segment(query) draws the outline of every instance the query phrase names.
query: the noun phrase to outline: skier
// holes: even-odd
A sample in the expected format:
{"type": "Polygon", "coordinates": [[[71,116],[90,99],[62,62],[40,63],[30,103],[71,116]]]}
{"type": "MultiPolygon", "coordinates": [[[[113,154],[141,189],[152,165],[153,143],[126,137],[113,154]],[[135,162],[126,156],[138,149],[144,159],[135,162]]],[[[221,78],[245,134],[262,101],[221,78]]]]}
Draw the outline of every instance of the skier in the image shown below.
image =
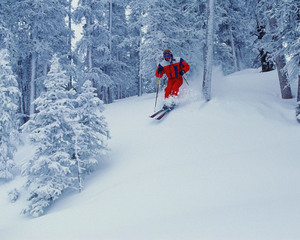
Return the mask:
{"type": "Polygon", "coordinates": [[[155,75],[160,78],[164,75],[164,73],[167,75],[168,81],[167,85],[165,89],[165,103],[164,108],[173,107],[175,106],[175,99],[177,98],[180,86],[183,84],[183,77],[182,77],[185,73],[189,71],[190,67],[188,63],[184,60],[181,58],[177,57],[173,57],[173,55],[169,49],[167,49],[163,51],[163,55],[164,59],[157,67],[155,75]]]}

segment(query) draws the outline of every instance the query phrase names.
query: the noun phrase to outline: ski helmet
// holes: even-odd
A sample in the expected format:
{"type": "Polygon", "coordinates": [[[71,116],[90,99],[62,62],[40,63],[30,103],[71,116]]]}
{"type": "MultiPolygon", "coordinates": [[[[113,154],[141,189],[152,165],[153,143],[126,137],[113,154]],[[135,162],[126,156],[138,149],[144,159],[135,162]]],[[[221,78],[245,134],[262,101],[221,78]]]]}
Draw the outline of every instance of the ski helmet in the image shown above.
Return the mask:
{"type": "Polygon", "coordinates": [[[164,54],[168,53],[171,54],[171,51],[169,49],[165,49],[163,52],[163,54],[164,54]]]}

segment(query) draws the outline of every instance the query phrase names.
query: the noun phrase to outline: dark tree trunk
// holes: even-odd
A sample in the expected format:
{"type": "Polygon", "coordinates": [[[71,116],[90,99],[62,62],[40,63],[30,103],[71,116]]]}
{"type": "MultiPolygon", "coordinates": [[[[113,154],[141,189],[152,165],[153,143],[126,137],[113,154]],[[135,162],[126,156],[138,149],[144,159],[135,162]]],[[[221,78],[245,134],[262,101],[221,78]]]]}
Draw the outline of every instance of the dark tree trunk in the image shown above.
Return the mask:
{"type": "Polygon", "coordinates": [[[204,60],[204,65],[203,80],[202,91],[204,98],[205,96],[206,101],[210,101],[211,97],[211,84],[212,72],[213,56],[214,28],[214,0],[207,0],[207,8],[208,6],[207,18],[206,41],[206,48],[204,60]]]}
{"type": "Polygon", "coordinates": [[[297,99],[296,114],[297,120],[300,124],[300,75],[298,75],[298,86],[297,99]]]}
{"type": "Polygon", "coordinates": [[[280,86],[281,91],[281,95],[283,99],[288,99],[292,98],[292,94],[290,84],[288,79],[288,75],[285,69],[286,63],[285,56],[283,55],[279,55],[281,56],[276,57],[275,62],[277,66],[277,69],[280,86]]]}
{"type": "MultiPolygon", "coordinates": [[[[286,64],[285,55],[281,54],[275,57],[275,61],[277,68],[279,81],[280,83],[281,95],[283,99],[288,99],[292,98],[292,94],[290,85],[289,83],[287,71],[285,69],[286,64]]],[[[276,30],[278,27],[277,19],[273,17],[269,19],[269,23],[271,32],[276,33],[276,30]]],[[[275,33],[272,38],[274,42],[278,42],[279,38],[275,33]]],[[[279,52],[283,47],[281,43],[279,43],[276,50],[279,52]]],[[[268,10],[271,10],[273,6],[269,4],[268,10]]]]}

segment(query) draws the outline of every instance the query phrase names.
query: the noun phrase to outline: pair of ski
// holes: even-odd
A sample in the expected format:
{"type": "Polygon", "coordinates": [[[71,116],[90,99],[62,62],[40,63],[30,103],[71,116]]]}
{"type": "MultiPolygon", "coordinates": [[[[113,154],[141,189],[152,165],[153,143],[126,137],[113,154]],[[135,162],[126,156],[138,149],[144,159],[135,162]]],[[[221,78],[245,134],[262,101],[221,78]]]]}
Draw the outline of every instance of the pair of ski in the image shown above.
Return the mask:
{"type": "Polygon", "coordinates": [[[172,107],[164,108],[163,108],[151,115],[150,118],[156,118],[156,120],[160,120],[164,117],[170,112],[174,109],[175,106],[172,107]]]}

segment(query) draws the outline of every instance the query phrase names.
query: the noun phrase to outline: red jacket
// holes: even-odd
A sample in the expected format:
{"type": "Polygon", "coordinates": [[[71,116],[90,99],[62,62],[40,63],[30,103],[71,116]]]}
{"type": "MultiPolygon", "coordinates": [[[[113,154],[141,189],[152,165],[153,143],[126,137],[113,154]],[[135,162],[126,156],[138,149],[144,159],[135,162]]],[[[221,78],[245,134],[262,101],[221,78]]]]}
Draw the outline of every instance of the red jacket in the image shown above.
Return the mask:
{"type": "Polygon", "coordinates": [[[156,77],[162,77],[165,72],[168,78],[169,79],[178,78],[182,79],[182,77],[179,73],[180,70],[184,70],[184,72],[188,72],[190,68],[189,64],[184,60],[181,58],[172,56],[170,62],[165,60],[162,61],[158,66],[155,73],[156,77]],[[162,70],[161,74],[158,74],[158,69],[161,67],[163,67],[163,72],[162,70]]]}

